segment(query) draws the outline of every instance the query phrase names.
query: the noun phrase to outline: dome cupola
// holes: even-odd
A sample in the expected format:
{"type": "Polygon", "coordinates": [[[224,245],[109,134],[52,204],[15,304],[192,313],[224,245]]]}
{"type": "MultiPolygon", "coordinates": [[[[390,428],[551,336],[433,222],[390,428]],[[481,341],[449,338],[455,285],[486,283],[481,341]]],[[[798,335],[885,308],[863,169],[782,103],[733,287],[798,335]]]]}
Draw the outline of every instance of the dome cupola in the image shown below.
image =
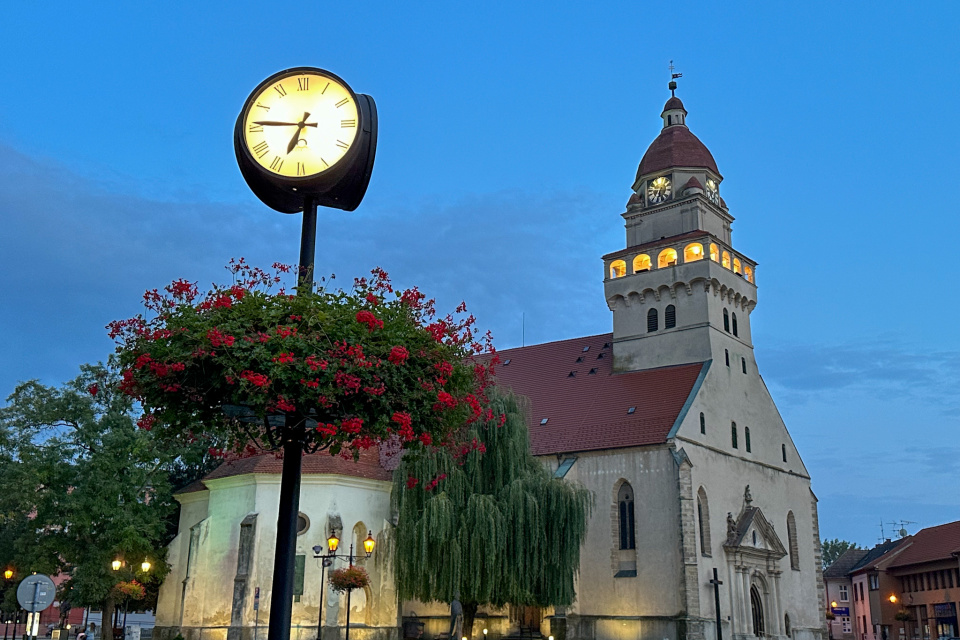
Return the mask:
{"type": "Polygon", "coordinates": [[[687,112],[681,100],[673,95],[666,103],[661,114],[664,124],[660,134],[651,144],[642,158],[638,168],[636,179],[639,181],[641,177],[674,168],[700,168],[709,170],[719,178],[720,174],[713,156],[703,143],[689,130],[685,122],[687,112]]]}
{"type": "Polygon", "coordinates": [[[661,115],[664,123],[663,128],[665,129],[671,126],[685,126],[685,117],[687,114],[682,102],[679,98],[672,96],[666,103],[661,115]]]}

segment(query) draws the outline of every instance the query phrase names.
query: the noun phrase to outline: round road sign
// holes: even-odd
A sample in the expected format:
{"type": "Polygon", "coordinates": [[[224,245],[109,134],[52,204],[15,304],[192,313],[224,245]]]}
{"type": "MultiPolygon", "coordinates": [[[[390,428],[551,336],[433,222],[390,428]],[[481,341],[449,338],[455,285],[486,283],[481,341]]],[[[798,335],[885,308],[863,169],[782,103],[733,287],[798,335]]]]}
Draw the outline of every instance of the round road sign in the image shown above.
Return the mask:
{"type": "Polygon", "coordinates": [[[53,602],[56,589],[54,584],[50,577],[40,574],[35,574],[27,577],[18,585],[17,594],[18,602],[27,612],[37,612],[48,608],[53,602]]]}

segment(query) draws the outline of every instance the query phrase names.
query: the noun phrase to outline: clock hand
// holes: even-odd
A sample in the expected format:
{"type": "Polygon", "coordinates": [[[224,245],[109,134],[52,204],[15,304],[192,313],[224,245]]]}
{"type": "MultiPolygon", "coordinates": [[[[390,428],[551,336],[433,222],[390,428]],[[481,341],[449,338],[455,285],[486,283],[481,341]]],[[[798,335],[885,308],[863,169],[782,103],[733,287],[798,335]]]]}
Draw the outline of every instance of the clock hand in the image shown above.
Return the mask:
{"type": "Polygon", "coordinates": [[[298,128],[287,147],[287,154],[289,154],[297,145],[299,141],[299,138],[304,127],[307,126],[305,122],[308,117],[310,116],[310,112],[305,112],[303,117],[301,121],[297,124],[298,128]]]}
{"type": "Polygon", "coordinates": [[[301,127],[305,126],[310,127],[316,127],[319,125],[316,123],[298,123],[290,122],[268,121],[256,121],[252,123],[255,124],[269,126],[296,126],[301,127]]]}

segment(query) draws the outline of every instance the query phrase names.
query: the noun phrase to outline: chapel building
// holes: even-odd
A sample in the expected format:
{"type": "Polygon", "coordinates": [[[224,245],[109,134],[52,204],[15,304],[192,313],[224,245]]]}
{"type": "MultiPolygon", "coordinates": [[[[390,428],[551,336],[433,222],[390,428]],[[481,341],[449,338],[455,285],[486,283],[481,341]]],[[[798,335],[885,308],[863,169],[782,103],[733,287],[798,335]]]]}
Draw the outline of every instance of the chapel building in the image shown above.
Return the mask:
{"type": "MultiPolygon", "coordinates": [[[[531,449],[557,476],[581,483],[594,494],[595,504],[582,553],[575,604],[562,610],[479,611],[475,632],[487,627],[496,638],[523,631],[561,640],[717,640],[718,618],[724,639],[822,640],[826,632],[817,507],[809,476],[757,367],[749,321],[757,303],[757,265],[732,243],[733,217],[720,194],[723,178],[711,153],[687,126],[687,112],[679,97],[670,97],[662,111],[662,129],[641,160],[624,214],[626,247],[603,256],[603,293],[613,319],[610,333],[502,351],[497,382],[528,399],[531,449]]],[[[279,463],[264,455],[223,467],[183,493],[180,532],[170,546],[171,573],[162,587],[157,620],[159,640],[181,633],[193,640],[250,640],[259,614],[260,634],[265,633],[279,488],[279,463]],[[255,610],[255,584],[264,590],[255,610]]],[[[293,614],[297,640],[314,640],[322,618],[323,640],[339,638],[345,619],[345,601],[329,589],[320,590],[321,566],[309,550],[332,531],[358,546],[369,530],[376,537],[392,525],[389,501],[391,460],[370,455],[354,465],[315,455],[304,458],[296,597],[293,614]]],[[[446,604],[398,603],[386,563],[369,561],[373,584],[351,602],[350,636],[359,640],[393,640],[414,616],[427,623],[424,637],[435,638],[448,624],[446,604]]]]}

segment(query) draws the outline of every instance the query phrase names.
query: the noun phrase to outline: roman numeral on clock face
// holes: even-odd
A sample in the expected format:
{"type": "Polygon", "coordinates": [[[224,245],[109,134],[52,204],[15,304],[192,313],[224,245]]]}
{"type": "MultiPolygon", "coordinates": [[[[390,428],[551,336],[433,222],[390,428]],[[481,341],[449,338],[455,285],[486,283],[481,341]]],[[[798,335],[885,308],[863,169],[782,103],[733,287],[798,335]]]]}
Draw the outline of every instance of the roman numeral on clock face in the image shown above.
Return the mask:
{"type": "Polygon", "coordinates": [[[338,108],[341,107],[349,102],[349,98],[345,98],[334,105],[338,108]]]}
{"type": "Polygon", "coordinates": [[[258,133],[263,132],[263,126],[258,124],[253,123],[249,125],[248,131],[251,133],[258,133]]]}
{"type": "Polygon", "coordinates": [[[252,148],[253,152],[258,158],[263,158],[269,151],[269,147],[267,141],[262,141],[252,148]]]}
{"type": "Polygon", "coordinates": [[[262,103],[257,102],[255,106],[263,109],[267,111],[271,110],[270,109],[270,107],[265,105],[260,104],[262,103]]]}
{"type": "Polygon", "coordinates": [[[278,172],[282,169],[283,161],[279,156],[275,156],[270,165],[270,169],[274,170],[278,172]]]}
{"type": "Polygon", "coordinates": [[[343,119],[345,120],[341,120],[341,128],[345,128],[356,127],[356,120],[354,119],[343,119]]]}
{"type": "Polygon", "coordinates": [[[298,91],[305,91],[309,90],[309,77],[304,77],[302,78],[298,78],[298,91]]]}
{"type": "Polygon", "coordinates": [[[344,149],[348,149],[349,145],[343,141],[337,140],[336,146],[341,148],[344,149]]]}
{"type": "Polygon", "coordinates": [[[296,175],[301,176],[302,176],[306,175],[305,164],[301,162],[297,162],[296,175]]]}
{"type": "Polygon", "coordinates": [[[287,93],[282,84],[278,84],[273,87],[273,88],[277,91],[281,98],[285,96],[286,96],[287,93]]]}

